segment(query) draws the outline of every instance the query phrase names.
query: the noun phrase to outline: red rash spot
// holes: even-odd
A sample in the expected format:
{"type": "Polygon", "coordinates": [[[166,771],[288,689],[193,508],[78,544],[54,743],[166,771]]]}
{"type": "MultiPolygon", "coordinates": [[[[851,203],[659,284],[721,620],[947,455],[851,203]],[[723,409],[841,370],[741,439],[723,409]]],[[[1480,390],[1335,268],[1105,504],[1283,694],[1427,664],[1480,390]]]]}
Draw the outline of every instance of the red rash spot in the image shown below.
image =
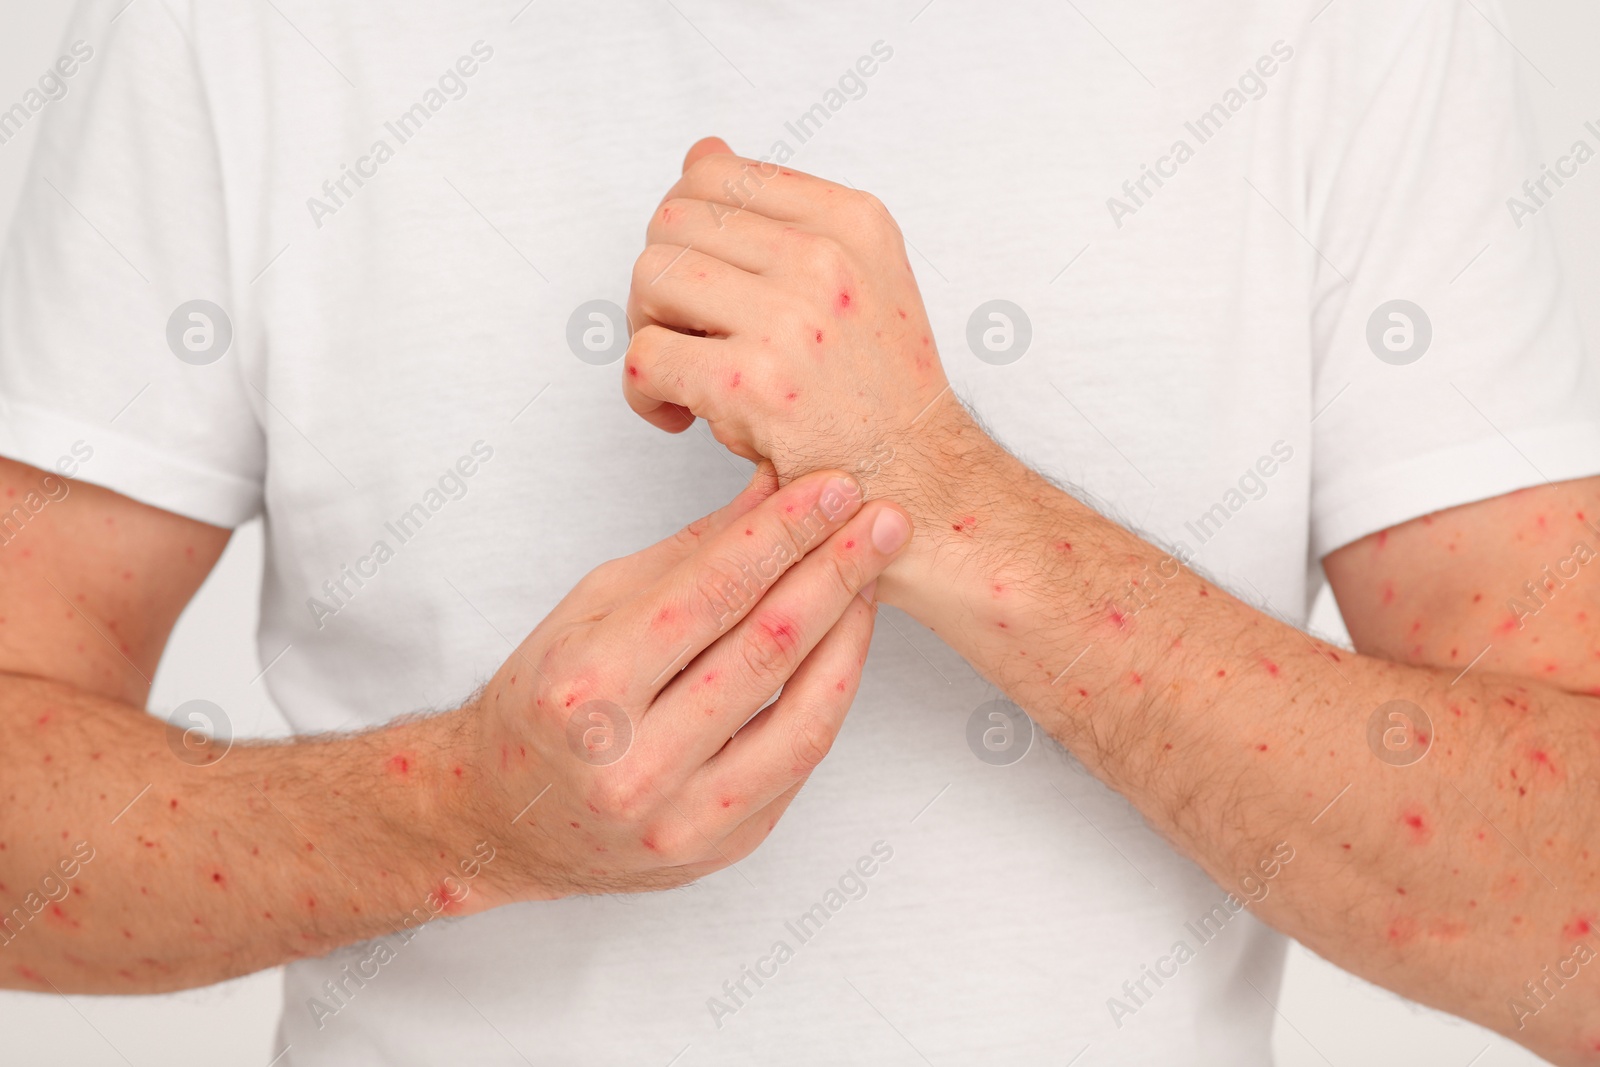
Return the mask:
{"type": "Polygon", "coordinates": [[[1126,615],[1119,610],[1113,605],[1108,605],[1107,611],[1108,619],[1120,629],[1125,628],[1126,622],[1126,615]]]}
{"type": "Polygon", "coordinates": [[[842,680],[836,683],[836,690],[840,692],[846,692],[847,686],[845,681],[842,680]]]}
{"type": "Polygon", "coordinates": [[[790,392],[786,394],[786,400],[793,402],[796,398],[797,400],[798,392],[790,392]]]}
{"type": "Polygon", "coordinates": [[[1208,597],[1209,595],[1208,591],[1202,587],[1199,591],[1199,595],[1202,597],[1208,597]]]}
{"type": "Polygon", "coordinates": [[[658,847],[652,837],[647,836],[641,839],[641,845],[646,849],[652,852],[658,851],[658,847]]]}
{"type": "Polygon", "coordinates": [[[1378,532],[1376,546],[1379,550],[1385,547],[1388,537],[1388,531],[1386,530],[1378,532]]]}
{"type": "Polygon", "coordinates": [[[1269,747],[1266,743],[1261,743],[1256,746],[1258,751],[1263,752],[1268,751],[1269,747]]]}
{"type": "Polygon", "coordinates": [[[172,809],[176,809],[179,805],[179,801],[175,798],[172,798],[169,803],[169,807],[172,809]]]}
{"type": "Polygon", "coordinates": [[[1385,582],[1382,587],[1381,602],[1386,605],[1394,603],[1395,598],[1395,594],[1392,583],[1385,582]]]}
{"type": "Polygon", "coordinates": [[[1562,932],[1563,938],[1568,941],[1575,941],[1591,933],[1593,929],[1593,922],[1589,917],[1580,915],[1564,926],[1562,932]]]}
{"type": "Polygon", "coordinates": [[[401,777],[408,776],[411,766],[409,758],[403,754],[396,754],[386,764],[387,770],[391,773],[401,777]]]}
{"type": "Polygon", "coordinates": [[[24,965],[17,965],[12,968],[14,972],[25,980],[37,984],[42,985],[46,984],[45,979],[32,969],[24,965]]]}
{"type": "Polygon", "coordinates": [[[671,218],[671,211],[670,207],[663,207],[661,217],[663,222],[670,222],[671,218]]]}
{"type": "Polygon", "coordinates": [[[1349,843],[1344,843],[1340,846],[1345,850],[1350,850],[1353,846],[1349,843]]]}
{"type": "Polygon", "coordinates": [[[629,377],[637,378],[639,376],[639,372],[636,366],[631,365],[627,367],[627,373],[629,377]]]}
{"type": "Polygon", "coordinates": [[[1409,829],[1412,842],[1419,845],[1426,844],[1432,835],[1432,828],[1428,825],[1425,814],[1419,809],[1408,809],[1402,814],[1401,821],[1409,829]]]}
{"type": "Polygon", "coordinates": [[[1216,676],[1220,678],[1226,676],[1226,671],[1221,669],[1216,672],[1216,676]]]}
{"type": "Polygon", "coordinates": [[[1072,552],[1072,547],[1070,543],[1065,541],[1062,541],[1057,543],[1056,547],[1058,551],[1067,552],[1072,552]]]}
{"type": "Polygon", "coordinates": [[[745,531],[745,536],[753,536],[753,529],[748,529],[748,527],[745,531]]]}
{"type": "Polygon", "coordinates": [[[463,776],[463,769],[459,766],[453,768],[453,774],[458,778],[463,776]]]}
{"type": "Polygon", "coordinates": [[[1278,665],[1271,661],[1265,659],[1261,662],[1271,677],[1278,677],[1280,673],[1278,665]]]}
{"type": "Polygon", "coordinates": [[[720,802],[722,807],[726,809],[731,807],[733,803],[733,799],[729,797],[723,797],[720,802]]]}
{"type": "Polygon", "coordinates": [[[792,623],[785,620],[763,620],[759,625],[760,631],[778,647],[785,650],[794,647],[798,639],[798,635],[792,623]]]}
{"type": "Polygon", "coordinates": [[[570,826],[575,829],[581,828],[580,823],[576,821],[571,821],[570,826]]]}
{"type": "Polygon", "coordinates": [[[1079,688],[1077,691],[1080,697],[1087,698],[1089,695],[1085,689],[1079,688]]]}
{"type": "Polygon", "coordinates": [[[848,540],[845,545],[845,549],[854,549],[856,542],[853,540],[848,540]]]}
{"type": "Polygon", "coordinates": [[[1137,673],[1130,673],[1128,678],[1130,685],[1135,687],[1142,686],[1142,677],[1137,673]]]}
{"type": "Polygon", "coordinates": [[[1518,627],[1517,619],[1514,615],[1505,620],[1496,628],[1496,632],[1502,634],[1508,634],[1514,632],[1518,627]]]}
{"type": "Polygon", "coordinates": [[[225,886],[225,879],[222,873],[218,872],[214,872],[212,876],[212,881],[219,886],[225,886]]]}
{"type": "Polygon", "coordinates": [[[841,312],[846,311],[851,305],[852,299],[849,291],[841,291],[838,296],[836,303],[837,310],[841,312]]]}
{"type": "Polygon", "coordinates": [[[899,318],[903,320],[907,318],[907,313],[902,309],[897,308],[896,311],[899,318]]]}
{"type": "Polygon", "coordinates": [[[740,386],[742,379],[742,373],[736,371],[733,375],[730,384],[730,388],[737,388],[740,386]]]}
{"type": "Polygon", "coordinates": [[[823,331],[817,329],[814,333],[814,339],[815,343],[821,344],[823,340],[823,331]]]}
{"type": "Polygon", "coordinates": [[[1474,595],[1472,602],[1477,603],[1482,600],[1482,594],[1480,593],[1474,595]]]}

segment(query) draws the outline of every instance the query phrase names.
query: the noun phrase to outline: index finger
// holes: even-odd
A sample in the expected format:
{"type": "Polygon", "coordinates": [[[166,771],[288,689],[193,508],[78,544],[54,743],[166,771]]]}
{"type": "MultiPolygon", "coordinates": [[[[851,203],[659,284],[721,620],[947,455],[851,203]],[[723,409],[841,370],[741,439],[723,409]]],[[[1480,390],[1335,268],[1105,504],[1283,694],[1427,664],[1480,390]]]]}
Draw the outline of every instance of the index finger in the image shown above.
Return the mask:
{"type": "Polygon", "coordinates": [[[691,660],[747,614],[781,575],[841,526],[862,506],[863,496],[858,482],[838,471],[821,471],[796,479],[746,513],[744,518],[707,537],[699,548],[599,624],[602,646],[616,650],[620,659],[630,663],[629,692],[645,705],[691,660]]]}

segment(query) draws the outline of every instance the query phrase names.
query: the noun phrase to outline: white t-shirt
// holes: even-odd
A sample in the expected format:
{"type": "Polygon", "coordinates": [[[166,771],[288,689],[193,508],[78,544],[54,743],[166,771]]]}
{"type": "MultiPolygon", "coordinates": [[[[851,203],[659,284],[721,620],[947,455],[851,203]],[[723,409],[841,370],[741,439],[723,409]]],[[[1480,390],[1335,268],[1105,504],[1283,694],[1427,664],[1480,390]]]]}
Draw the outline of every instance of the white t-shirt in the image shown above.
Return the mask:
{"type": "MultiPolygon", "coordinates": [[[[265,514],[267,557],[259,641],[271,694],[298,731],[354,728],[463,699],[587,570],[653,542],[733,496],[747,476],[701,429],[668,438],[629,413],[591,300],[622,302],[649,213],[700,135],[877,192],[904,228],[950,378],[1004,444],[1249,599],[1303,620],[1316,558],[1356,538],[1433,510],[1600,470],[1600,402],[1538,209],[1520,187],[1531,174],[1512,51],[1477,12],[1453,0],[1161,0],[1149,5],[750,2],[430,3],[84,4],[63,96],[21,105],[43,130],[0,280],[0,451],[46,468],[88,442],[80,476],[164,509],[225,526],[265,514]],[[220,320],[188,317],[196,299],[224,309],[232,337],[219,359],[220,320]],[[991,318],[996,298],[1024,311],[991,318]]],[[[979,760],[966,739],[973,711],[1000,695],[926,629],[884,610],[858,700],[834,750],[765,845],[741,865],[677,892],[518,905],[287,968],[284,1064],[1016,1064],[1097,1063],[1266,1064],[1284,944],[1200,872],[1062,750],[1041,740],[1009,766],[979,760]]]]}

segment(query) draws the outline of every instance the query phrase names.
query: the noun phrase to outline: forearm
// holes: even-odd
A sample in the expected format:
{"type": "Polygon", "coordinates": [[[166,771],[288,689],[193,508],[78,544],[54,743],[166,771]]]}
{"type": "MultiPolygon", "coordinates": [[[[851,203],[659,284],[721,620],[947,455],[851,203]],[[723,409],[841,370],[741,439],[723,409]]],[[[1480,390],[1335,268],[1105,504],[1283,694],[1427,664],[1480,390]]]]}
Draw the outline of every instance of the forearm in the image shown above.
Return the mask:
{"type": "Polygon", "coordinates": [[[202,985],[417,924],[441,913],[459,914],[491,904],[486,878],[473,878],[493,846],[463,818],[471,779],[460,755],[472,726],[464,710],[359,735],[279,744],[237,744],[215,763],[192,765],[173,753],[166,724],[133,707],[50,681],[0,674],[0,728],[6,737],[7,793],[0,833],[0,985],[62,992],[137,993],[202,985]]]}
{"type": "Polygon", "coordinates": [[[1600,1031],[1592,992],[1529,998],[1522,983],[1572,971],[1576,945],[1592,945],[1600,892],[1592,853],[1597,701],[1512,676],[1405,666],[1332,648],[1235,599],[1033,474],[969,428],[954,439],[937,494],[907,484],[890,487],[932,502],[918,516],[919,546],[879,585],[884,599],[902,606],[938,632],[1225,887],[1232,888],[1282,841],[1296,850],[1254,910],[1320,953],[1388,987],[1508,1032],[1553,1058],[1572,1061],[1600,1031]],[[1425,759],[1405,768],[1383,762],[1367,744],[1374,709],[1394,699],[1425,708],[1438,732],[1425,759]],[[1512,1013],[1512,997],[1538,1010],[1537,1022],[1512,1013]]]}

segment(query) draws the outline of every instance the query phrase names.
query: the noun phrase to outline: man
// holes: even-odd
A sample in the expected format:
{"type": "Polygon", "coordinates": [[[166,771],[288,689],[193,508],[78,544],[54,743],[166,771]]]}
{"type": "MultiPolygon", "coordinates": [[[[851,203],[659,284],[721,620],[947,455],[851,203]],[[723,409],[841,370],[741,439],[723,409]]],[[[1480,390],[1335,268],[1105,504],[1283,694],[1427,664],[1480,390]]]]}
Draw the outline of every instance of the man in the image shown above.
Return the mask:
{"type": "Polygon", "coordinates": [[[94,48],[48,122],[0,290],[6,489],[33,500],[0,556],[9,778],[3,881],[17,888],[50,873],[66,893],[10,928],[4,979],[20,989],[126,993],[187,987],[289,960],[282,1042],[288,1063],[1266,1062],[1284,930],[1360,975],[1495,1028],[1563,1064],[1600,1057],[1600,1020],[1582,977],[1592,956],[1596,653],[1589,637],[1600,446],[1593,381],[1538,218],[1506,210],[1527,169],[1510,52],[1467,4],[1331,5],[1162,4],[1158,12],[903,5],[800,14],[735,5],[417,9],[86,5],[72,34],[94,48]],[[138,711],[171,625],[238,523],[261,512],[269,529],[260,639],[268,686],[303,741],[196,750],[138,711]],[[1297,632],[1322,560],[1360,654],[1297,632]],[[676,177],[663,164],[709,124],[750,153],[702,141],[676,177]],[[632,343],[608,304],[632,261],[632,343]]]}

